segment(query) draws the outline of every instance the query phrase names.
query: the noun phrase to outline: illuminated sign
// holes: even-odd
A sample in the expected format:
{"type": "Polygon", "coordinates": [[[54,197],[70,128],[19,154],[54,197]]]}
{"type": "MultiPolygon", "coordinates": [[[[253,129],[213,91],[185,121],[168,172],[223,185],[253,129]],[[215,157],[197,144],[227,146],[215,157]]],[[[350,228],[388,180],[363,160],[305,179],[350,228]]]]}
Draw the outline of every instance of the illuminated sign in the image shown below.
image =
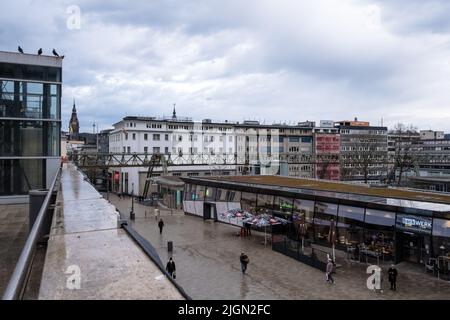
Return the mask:
{"type": "Polygon", "coordinates": [[[397,215],[396,226],[397,228],[409,231],[415,231],[415,232],[431,234],[432,226],[432,222],[431,218],[424,217],[420,217],[408,215],[399,214],[397,215]]]}

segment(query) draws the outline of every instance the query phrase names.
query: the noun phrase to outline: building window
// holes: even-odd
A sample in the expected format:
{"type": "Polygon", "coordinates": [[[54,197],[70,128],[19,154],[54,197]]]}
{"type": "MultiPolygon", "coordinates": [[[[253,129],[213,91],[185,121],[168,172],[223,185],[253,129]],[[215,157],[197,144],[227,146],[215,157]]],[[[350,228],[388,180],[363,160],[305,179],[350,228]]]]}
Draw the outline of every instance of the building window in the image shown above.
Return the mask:
{"type": "Polygon", "coordinates": [[[127,148],[127,152],[130,153],[131,153],[131,148],[129,145],[127,148]]]}
{"type": "Polygon", "coordinates": [[[165,141],[168,141],[169,139],[169,135],[167,134],[165,134],[165,141]]]}
{"type": "Polygon", "coordinates": [[[165,154],[168,154],[169,152],[169,148],[167,147],[165,147],[165,154]]]}
{"type": "Polygon", "coordinates": [[[136,135],[134,132],[132,135],[133,140],[136,140],[136,135]]]}
{"type": "Polygon", "coordinates": [[[148,140],[148,134],[144,134],[144,140],[148,140]]]}
{"type": "Polygon", "coordinates": [[[153,134],[153,141],[160,141],[160,134],[153,134]]]}
{"type": "Polygon", "coordinates": [[[153,147],[153,154],[159,154],[160,152],[160,147],[153,147]]]}
{"type": "Polygon", "coordinates": [[[148,151],[148,147],[144,147],[144,153],[147,153],[148,151]]]}

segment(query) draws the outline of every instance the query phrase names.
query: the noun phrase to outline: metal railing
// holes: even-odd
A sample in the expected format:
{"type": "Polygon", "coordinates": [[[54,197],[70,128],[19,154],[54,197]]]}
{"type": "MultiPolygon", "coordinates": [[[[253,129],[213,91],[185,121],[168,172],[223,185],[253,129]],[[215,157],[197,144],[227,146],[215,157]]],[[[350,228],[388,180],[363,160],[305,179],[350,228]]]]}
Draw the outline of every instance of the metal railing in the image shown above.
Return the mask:
{"type": "Polygon", "coordinates": [[[41,233],[45,218],[48,212],[48,210],[54,189],[62,170],[59,168],[45,198],[30,232],[10,280],[2,298],[4,300],[16,300],[21,298],[25,281],[29,272],[37,242],[41,233]]]}

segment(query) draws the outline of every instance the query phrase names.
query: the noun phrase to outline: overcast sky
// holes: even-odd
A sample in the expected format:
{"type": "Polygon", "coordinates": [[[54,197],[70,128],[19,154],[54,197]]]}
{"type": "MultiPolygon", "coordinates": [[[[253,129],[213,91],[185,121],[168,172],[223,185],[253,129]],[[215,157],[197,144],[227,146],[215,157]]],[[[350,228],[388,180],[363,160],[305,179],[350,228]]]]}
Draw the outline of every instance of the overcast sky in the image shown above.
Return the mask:
{"type": "Polygon", "coordinates": [[[47,55],[53,48],[66,56],[63,62],[63,89],[62,108],[63,130],[67,130],[73,97],[75,98],[82,131],[92,131],[92,123],[97,122],[101,130],[107,128],[127,115],[155,116],[170,115],[175,102],[178,115],[197,119],[234,120],[255,119],[267,123],[328,119],[339,120],[358,118],[379,126],[382,118],[384,125],[391,126],[398,122],[413,124],[421,129],[438,129],[448,131],[450,116],[450,1],[444,0],[309,0],[252,0],[93,1],[25,1],[2,1],[0,13],[0,51],[15,51],[18,44],[29,54],[42,47],[47,55]],[[67,28],[69,5],[77,5],[81,11],[81,29],[67,28]]]}

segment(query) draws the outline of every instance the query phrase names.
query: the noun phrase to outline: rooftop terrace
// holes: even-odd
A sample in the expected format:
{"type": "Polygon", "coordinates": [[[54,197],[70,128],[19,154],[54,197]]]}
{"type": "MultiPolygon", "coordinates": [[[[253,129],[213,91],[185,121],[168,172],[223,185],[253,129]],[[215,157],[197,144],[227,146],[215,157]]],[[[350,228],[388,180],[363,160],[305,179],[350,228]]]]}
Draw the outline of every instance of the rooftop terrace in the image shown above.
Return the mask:
{"type": "Polygon", "coordinates": [[[119,224],[119,214],[114,206],[104,199],[73,165],[65,164],[62,170],[61,179],[61,187],[58,193],[42,278],[39,299],[184,299],[182,295],[158,267],[126,232],[119,224]],[[70,289],[67,285],[70,276],[78,266],[80,273],[80,289],[70,289]]]}

